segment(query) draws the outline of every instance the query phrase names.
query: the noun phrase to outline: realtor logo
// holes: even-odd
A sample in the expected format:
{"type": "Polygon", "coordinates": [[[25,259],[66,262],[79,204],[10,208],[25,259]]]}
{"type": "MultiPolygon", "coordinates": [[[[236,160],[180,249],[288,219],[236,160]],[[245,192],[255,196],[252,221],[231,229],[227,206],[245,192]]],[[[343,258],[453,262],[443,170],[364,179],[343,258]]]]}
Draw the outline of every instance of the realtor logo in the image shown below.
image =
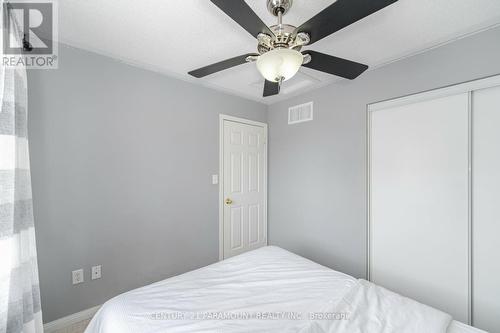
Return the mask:
{"type": "Polygon", "coordinates": [[[15,67],[23,65],[27,68],[41,68],[50,69],[57,68],[57,18],[56,3],[49,0],[43,1],[31,2],[23,1],[11,1],[3,4],[2,30],[3,48],[2,65],[10,67],[15,67]]]}

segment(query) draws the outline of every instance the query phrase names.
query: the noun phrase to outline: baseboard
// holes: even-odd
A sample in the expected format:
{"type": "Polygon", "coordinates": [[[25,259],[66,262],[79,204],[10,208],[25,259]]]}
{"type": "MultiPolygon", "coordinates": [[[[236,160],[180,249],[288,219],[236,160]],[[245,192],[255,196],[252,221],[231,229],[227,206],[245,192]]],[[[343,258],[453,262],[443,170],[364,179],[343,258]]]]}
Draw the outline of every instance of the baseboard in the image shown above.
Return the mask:
{"type": "Polygon", "coordinates": [[[96,312],[97,312],[101,305],[99,305],[76,313],[75,313],[65,317],[60,318],[51,322],[44,324],[44,333],[51,333],[68,327],[79,322],[92,318],[96,312]]]}

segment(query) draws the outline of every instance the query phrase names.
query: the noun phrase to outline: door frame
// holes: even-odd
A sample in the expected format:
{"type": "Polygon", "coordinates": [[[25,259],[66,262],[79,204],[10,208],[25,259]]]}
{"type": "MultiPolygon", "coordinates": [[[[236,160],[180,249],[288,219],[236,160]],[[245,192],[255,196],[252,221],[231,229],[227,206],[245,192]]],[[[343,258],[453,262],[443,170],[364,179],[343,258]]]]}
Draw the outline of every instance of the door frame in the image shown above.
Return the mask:
{"type": "Polygon", "coordinates": [[[265,209],[263,215],[265,222],[265,239],[267,244],[268,240],[267,235],[267,216],[268,196],[267,194],[268,190],[267,186],[268,170],[268,124],[266,123],[256,121],[243,118],[236,117],[223,114],[219,114],[219,261],[224,259],[224,197],[224,121],[229,121],[249,125],[263,127],[265,134],[264,151],[266,158],[266,162],[264,165],[264,177],[263,181],[264,185],[264,199],[265,209]]]}

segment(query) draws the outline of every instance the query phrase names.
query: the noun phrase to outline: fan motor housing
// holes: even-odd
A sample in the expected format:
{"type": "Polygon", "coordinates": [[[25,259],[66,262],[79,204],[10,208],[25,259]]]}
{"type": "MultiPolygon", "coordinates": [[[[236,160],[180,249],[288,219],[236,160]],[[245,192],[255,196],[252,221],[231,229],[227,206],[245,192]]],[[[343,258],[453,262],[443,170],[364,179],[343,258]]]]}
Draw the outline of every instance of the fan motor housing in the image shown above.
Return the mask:
{"type": "Polygon", "coordinates": [[[260,55],[274,49],[279,48],[288,48],[300,51],[302,47],[308,44],[310,40],[309,34],[302,32],[296,33],[296,27],[291,25],[285,24],[280,25],[274,25],[269,27],[274,34],[273,37],[265,34],[259,34],[257,38],[258,42],[258,46],[257,48],[260,55]]]}
{"type": "Polygon", "coordinates": [[[273,32],[275,35],[275,37],[272,43],[274,48],[280,47],[284,47],[288,48],[293,41],[294,37],[293,33],[294,33],[296,27],[286,24],[282,24],[281,26],[277,25],[276,25],[269,27],[273,32]]]}

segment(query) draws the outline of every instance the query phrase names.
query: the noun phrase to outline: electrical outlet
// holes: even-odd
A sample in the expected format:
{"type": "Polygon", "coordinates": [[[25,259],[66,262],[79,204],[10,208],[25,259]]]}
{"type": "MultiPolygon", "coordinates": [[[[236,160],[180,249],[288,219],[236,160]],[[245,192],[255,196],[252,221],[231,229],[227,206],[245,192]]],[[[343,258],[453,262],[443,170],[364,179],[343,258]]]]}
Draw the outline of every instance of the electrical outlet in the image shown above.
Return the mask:
{"type": "Polygon", "coordinates": [[[84,282],[84,273],[83,269],[77,269],[79,270],[72,271],[72,284],[74,285],[79,284],[84,282]]]}
{"type": "Polygon", "coordinates": [[[98,266],[93,266],[92,269],[91,279],[93,280],[101,278],[101,265],[96,265],[98,266]]]}

